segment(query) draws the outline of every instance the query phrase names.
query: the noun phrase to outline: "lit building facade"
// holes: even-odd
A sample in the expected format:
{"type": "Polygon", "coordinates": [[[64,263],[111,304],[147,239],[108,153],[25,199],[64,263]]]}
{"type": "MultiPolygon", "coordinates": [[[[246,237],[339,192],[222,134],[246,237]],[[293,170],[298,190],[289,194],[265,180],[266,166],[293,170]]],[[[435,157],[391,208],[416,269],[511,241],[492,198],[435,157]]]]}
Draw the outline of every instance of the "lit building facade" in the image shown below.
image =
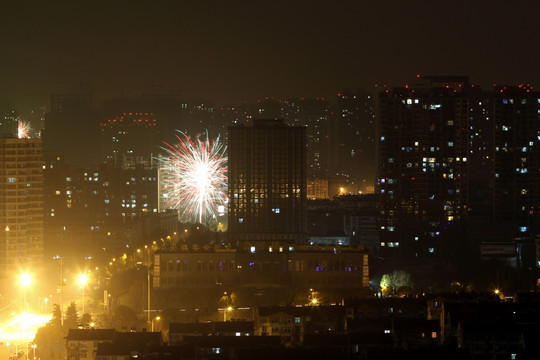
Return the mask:
{"type": "Polygon", "coordinates": [[[380,195],[380,232],[381,250],[393,248],[405,257],[417,257],[437,255],[452,246],[448,235],[452,229],[458,228],[467,212],[468,180],[469,126],[467,89],[469,80],[465,77],[425,77],[417,80],[415,84],[380,93],[379,101],[380,130],[378,191],[380,195]]]}
{"type": "Polygon", "coordinates": [[[46,250],[55,251],[46,255],[54,256],[61,249],[62,255],[69,256],[82,252],[89,256],[124,248],[127,243],[135,245],[144,235],[140,219],[157,212],[157,170],[149,168],[124,169],[104,164],[96,167],[80,168],[66,163],[61,156],[46,159],[44,174],[45,178],[44,195],[47,246],[46,250]]]}
{"type": "Polygon", "coordinates": [[[23,268],[31,267],[34,269],[43,265],[43,152],[41,140],[33,138],[20,139],[12,137],[5,137],[0,139],[0,229],[0,267],[2,276],[6,276],[9,271],[17,271],[23,268]]]}
{"type": "Polygon", "coordinates": [[[307,186],[307,195],[308,199],[312,200],[321,199],[329,199],[328,188],[328,180],[316,179],[309,179],[307,186]]]}
{"type": "Polygon", "coordinates": [[[161,251],[154,253],[153,287],[157,289],[197,289],[201,290],[226,289],[237,291],[246,288],[267,293],[271,297],[273,291],[287,289],[307,294],[311,287],[326,294],[326,302],[335,296],[338,301],[340,296],[346,294],[359,294],[369,289],[369,255],[363,248],[333,246],[284,246],[230,249],[218,246],[181,251],[161,251]]]}
{"type": "Polygon", "coordinates": [[[250,241],[276,241],[303,242],[306,230],[306,189],[307,185],[306,170],[306,127],[288,126],[281,120],[255,120],[252,126],[239,126],[229,127],[228,152],[229,214],[228,229],[231,240],[250,241]]]}

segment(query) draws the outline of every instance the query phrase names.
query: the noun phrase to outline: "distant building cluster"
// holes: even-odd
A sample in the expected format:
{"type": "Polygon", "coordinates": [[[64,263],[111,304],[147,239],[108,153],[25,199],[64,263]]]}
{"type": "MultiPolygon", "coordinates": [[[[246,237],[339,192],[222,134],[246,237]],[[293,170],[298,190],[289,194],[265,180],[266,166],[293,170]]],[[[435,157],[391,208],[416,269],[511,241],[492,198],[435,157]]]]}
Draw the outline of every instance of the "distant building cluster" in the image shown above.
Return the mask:
{"type": "Polygon", "coordinates": [[[162,142],[174,143],[175,129],[194,136],[207,132],[210,137],[220,134],[228,147],[228,201],[220,208],[216,240],[220,245],[239,250],[245,247],[268,250],[291,246],[358,247],[359,254],[366,250],[372,255],[409,262],[458,257],[465,251],[483,251],[486,258],[509,245],[503,256],[513,264],[539,264],[535,248],[540,227],[540,94],[527,85],[495,87],[489,92],[471,84],[467,77],[419,76],[403,87],[377,89],[379,94],[344,89],[333,99],[262,99],[256,103],[218,107],[205,100],[185,101],[179,94],[152,94],[134,98],[117,98],[97,105],[90,94],[52,95],[49,111],[44,111],[27,138],[19,139],[15,133],[20,120],[14,109],[2,108],[0,127],[3,133],[0,146],[2,224],[0,262],[8,267],[15,262],[32,261],[55,255],[59,246],[64,251],[88,251],[90,256],[105,256],[171,235],[178,241],[187,225],[179,223],[160,202],[160,156],[164,156],[162,142]]]}

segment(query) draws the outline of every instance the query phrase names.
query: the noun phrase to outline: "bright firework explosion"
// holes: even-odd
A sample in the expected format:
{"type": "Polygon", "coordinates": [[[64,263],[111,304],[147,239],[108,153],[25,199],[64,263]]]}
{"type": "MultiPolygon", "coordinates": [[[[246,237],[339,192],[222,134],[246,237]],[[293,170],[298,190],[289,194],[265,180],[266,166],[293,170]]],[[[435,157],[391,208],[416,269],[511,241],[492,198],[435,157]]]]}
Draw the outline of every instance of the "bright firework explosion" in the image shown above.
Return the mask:
{"type": "Polygon", "coordinates": [[[19,116],[18,125],[18,137],[19,139],[26,138],[28,137],[31,130],[31,128],[30,124],[20,119],[20,117],[19,116]]]}
{"type": "Polygon", "coordinates": [[[206,141],[199,138],[193,139],[178,130],[179,135],[175,135],[180,142],[175,146],[165,143],[168,157],[160,160],[163,162],[161,179],[167,208],[179,209],[179,216],[181,221],[193,221],[208,225],[215,220],[218,207],[227,203],[227,166],[226,147],[221,144],[218,136],[215,140],[210,141],[206,132],[206,141]]]}

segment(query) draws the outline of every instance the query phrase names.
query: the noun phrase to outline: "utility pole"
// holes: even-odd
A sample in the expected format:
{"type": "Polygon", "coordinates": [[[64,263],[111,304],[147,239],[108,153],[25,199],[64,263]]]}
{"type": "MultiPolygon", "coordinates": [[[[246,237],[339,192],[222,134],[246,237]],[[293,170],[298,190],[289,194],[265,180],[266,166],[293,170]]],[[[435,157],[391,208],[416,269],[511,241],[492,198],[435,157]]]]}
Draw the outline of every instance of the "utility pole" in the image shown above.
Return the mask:
{"type": "Polygon", "coordinates": [[[60,316],[61,324],[63,327],[64,321],[63,302],[63,297],[64,277],[64,267],[63,258],[58,256],[57,257],[60,261],[60,281],[59,285],[60,299],[60,310],[61,312],[60,316]]]}
{"type": "Polygon", "coordinates": [[[147,251],[147,318],[148,324],[152,324],[151,315],[151,266],[150,255],[151,247],[146,247],[147,251]]]}

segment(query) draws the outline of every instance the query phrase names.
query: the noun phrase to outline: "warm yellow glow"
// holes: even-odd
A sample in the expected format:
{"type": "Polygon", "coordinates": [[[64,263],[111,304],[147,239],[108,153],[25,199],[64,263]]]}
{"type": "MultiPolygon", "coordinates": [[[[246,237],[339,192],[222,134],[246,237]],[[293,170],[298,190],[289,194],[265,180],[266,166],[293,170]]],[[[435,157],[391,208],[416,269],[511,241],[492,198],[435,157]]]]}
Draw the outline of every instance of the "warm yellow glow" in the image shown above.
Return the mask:
{"type": "Polygon", "coordinates": [[[39,315],[31,313],[24,313],[17,315],[12,318],[0,323],[0,336],[3,341],[7,340],[13,343],[27,343],[32,341],[35,337],[38,328],[43,326],[43,315],[39,315]]]}
{"type": "Polygon", "coordinates": [[[232,309],[231,305],[230,307],[229,305],[227,308],[228,311],[231,311],[232,309]]]}
{"type": "Polygon", "coordinates": [[[24,273],[22,274],[21,274],[19,279],[20,283],[23,287],[27,287],[31,282],[31,277],[28,273],[24,273]]]}
{"type": "Polygon", "coordinates": [[[312,299],[311,302],[313,304],[317,304],[318,302],[318,300],[316,299],[312,299]]]}
{"type": "Polygon", "coordinates": [[[499,294],[500,292],[500,290],[499,289],[495,289],[494,292],[495,294],[499,294]]]}
{"type": "Polygon", "coordinates": [[[82,286],[85,286],[87,283],[88,279],[87,275],[83,274],[79,274],[78,278],[79,282],[82,286]]]}

